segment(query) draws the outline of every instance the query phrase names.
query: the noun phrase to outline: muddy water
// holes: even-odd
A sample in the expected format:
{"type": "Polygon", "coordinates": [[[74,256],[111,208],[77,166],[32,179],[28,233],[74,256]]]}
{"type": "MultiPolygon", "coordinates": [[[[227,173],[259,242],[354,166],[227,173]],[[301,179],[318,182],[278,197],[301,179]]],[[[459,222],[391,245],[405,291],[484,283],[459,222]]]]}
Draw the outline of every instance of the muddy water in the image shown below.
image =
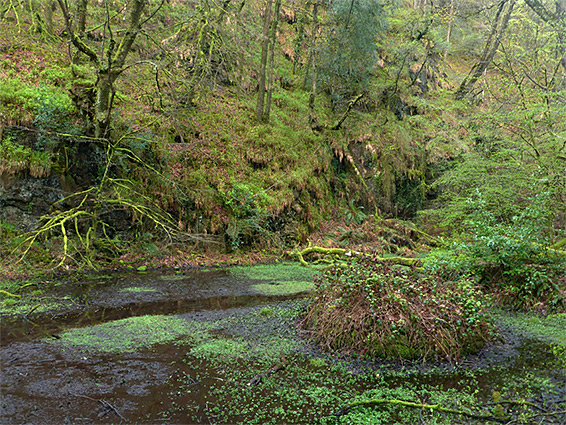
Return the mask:
{"type": "Polygon", "coordinates": [[[30,341],[36,338],[54,335],[70,327],[85,326],[97,323],[150,314],[170,314],[258,305],[277,300],[292,299],[306,295],[301,293],[278,296],[268,296],[259,294],[251,286],[251,280],[235,279],[226,270],[198,271],[193,270],[180,272],[161,272],[127,273],[121,272],[93,275],[78,282],[65,282],[47,291],[43,297],[57,303],[52,310],[13,317],[2,318],[2,336],[0,344],[5,345],[15,341],[30,341]]]}
{"type": "MultiPolygon", "coordinates": [[[[266,303],[272,308],[285,304],[281,298],[261,296],[254,292],[249,281],[237,280],[223,272],[193,272],[181,274],[112,275],[54,288],[51,295],[62,297],[70,296],[73,301],[63,313],[42,313],[33,317],[34,325],[22,320],[3,323],[0,356],[2,371],[0,417],[3,424],[96,424],[100,423],[173,424],[246,422],[257,405],[241,406],[241,412],[231,412],[218,416],[230,401],[223,392],[248,393],[255,391],[245,383],[267,367],[258,359],[219,363],[191,352],[191,344],[168,343],[124,353],[96,353],[79,346],[60,346],[57,339],[61,330],[145,314],[168,314],[191,323],[196,321],[220,323],[213,331],[225,338],[238,338],[249,342],[249,347],[275,333],[290,337],[296,333],[293,322],[264,321],[260,328],[255,323],[248,326],[241,317],[258,316],[266,303]]],[[[553,390],[539,396],[547,402],[566,398],[566,372],[558,368],[547,344],[542,341],[508,335],[507,342],[494,345],[469,361],[468,367],[453,369],[448,364],[432,370],[417,369],[400,375],[398,364],[384,381],[364,380],[341,384],[317,382],[321,388],[328,386],[337,393],[356,394],[385,383],[391,387],[463,389],[473,386],[480,400],[490,401],[493,391],[525,380],[525,390],[529,390],[526,378],[544,379],[553,384],[553,390]]],[[[309,356],[321,356],[321,352],[301,339],[286,360],[295,367],[280,372],[282,381],[291,381],[300,391],[305,375],[318,367],[308,361],[309,356]]],[[[334,407],[292,406],[289,401],[281,401],[281,408],[297,410],[298,423],[317,423],[317,418],[332,414],[334,407]]],[[[352,374],[374,367],[373,377],[382,365],[352,364],[352,374]]],[[[265,387],[262,398],[278,400],[279,388],[265,387]]],[[[285,419],[275,423],[288,423],[285,419]]]]}

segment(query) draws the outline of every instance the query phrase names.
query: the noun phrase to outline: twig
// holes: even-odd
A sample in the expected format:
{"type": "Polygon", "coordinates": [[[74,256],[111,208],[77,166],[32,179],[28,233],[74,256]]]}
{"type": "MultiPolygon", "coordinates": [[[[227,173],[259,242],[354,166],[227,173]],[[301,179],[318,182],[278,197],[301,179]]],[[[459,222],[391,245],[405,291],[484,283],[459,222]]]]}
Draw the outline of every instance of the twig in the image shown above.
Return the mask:
{"type": "Polygon", "coordinates": [[[101,403],[104,406],[110,409],[116,413],[119,417],[125,421],[127,421],[127,419],[123,417],[113,405],[105,400],[101,399],[96,399],[85,395],[75,394],[71,394],[77,397],[85,398],[93,401],[97,401],[101,403]]]}
{"type": "Polygon", "coordinates": [[[263,378],[266,377],[283,369],[285,369],[286,365],[286,360],[282,355],[282,362],[266,371],[263,372],[255,376],[251,379],[247,385],[248,387],[254,386],[260,383],[263,378]]]}
{"type": "Polygon", "coordinates": [[[27,312],[24,317],[26,318],[33,312],[42,305],[40,304],[42,303],[38,303],[27,312]]]}

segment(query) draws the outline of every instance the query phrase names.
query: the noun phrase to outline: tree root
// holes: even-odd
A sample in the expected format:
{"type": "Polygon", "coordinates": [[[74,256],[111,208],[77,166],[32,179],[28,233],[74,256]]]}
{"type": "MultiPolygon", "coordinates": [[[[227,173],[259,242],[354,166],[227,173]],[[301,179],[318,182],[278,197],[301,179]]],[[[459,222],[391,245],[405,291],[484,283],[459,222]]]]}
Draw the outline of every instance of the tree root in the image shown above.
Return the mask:
{"type": "Polygon", "coordinates": [[[512,418],[506,417],[496,417],[492,415],[484,415],[472,413],[461,410],[452,409],[443,407],[438,404],[433,405],[417,403],[407,401],[392,399],[373,399],[361,401],[353,402],[347,405],[336,412],[334,416],[341,416],[347,413],[352,409],[356,407],[363,406],[367,407],[375,405],[384,404],[397,405],[424,410],[433,410],[438,412],[458,415],[480,420],[490,421],[500,423],[506,423],[512,418]]]}

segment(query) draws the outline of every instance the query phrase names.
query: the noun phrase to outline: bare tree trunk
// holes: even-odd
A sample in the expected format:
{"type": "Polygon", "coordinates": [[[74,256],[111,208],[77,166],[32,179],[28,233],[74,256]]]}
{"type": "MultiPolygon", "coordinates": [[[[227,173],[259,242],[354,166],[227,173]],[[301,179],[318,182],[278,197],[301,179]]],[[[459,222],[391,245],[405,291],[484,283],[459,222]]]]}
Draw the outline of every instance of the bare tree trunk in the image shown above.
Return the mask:
{"type": "Polygon", "coordinates": [[[448,9],[448,25],[446,39],[447,46],[444,51],[444,61],[446,61],[448,53],[450,40],[454,16],[454,0],[450,0],[450,5],[448,9]]]}
{"type": "Polygon", "coordinates": [[[493,25],[492,30],[489,36],[480,60],[471,70],[469,74],[460,85],[455,94],[455,99],[462,99],[470,93],[478,79],[483,75],[491,63],[499,47],[503,35],[508,25],[516,0],[503,0],[500,4],[493,25]],[[508,7],[506,13],[503,15],[506,4],[508,7]]]}
{"type": "Polygon", "coordinates": [[[268,87],[264,113],[263,120],[265,121],[269,121],[273,88],[274,66],[274,55],[275,47],[277,39],[277,30],[279,19],[279,15],[281,3],[281,0],[276,0],[275,6],[274,17],[271,23],[272,27],[271,37],[269,49],[269,59],[268,82],[268,87]]]}
{"type": "Polygon", "coordinates": [[[272,0],[266,0],[266,3],[264,11],[264,24],[262,34],[262,52],[260,65],[258,97],[256,111],[256,118],[258,123],[264,121],[264,111],[266,88],[266,73],[269,42],[269,30],[271,18],[271,10],[272,0]]]}
{"type": "Polygon", "coordinates": [[[304,29],[304,21],[306,18],[307,11],[303,10],[302,15],[298,20],[298,25],[297,36],[295,40],[294,52],[293,67],[293,75],[295,75],[297,71],[297,67],[299,64],[302,54],[302,46],[303,40],[305,36],[304,29]]]}
{"type": "MultiPolygon", "coordinates": [[[[108,30],[108,40],[104,41],[107,48],[105,52],[106,57],[99,57],[95,51],[83,41],[82,37],[75,32],[69,11],[64,0],[57,0],[64,17],[66,29],[72,44],[82,53],[87,56],[95,68],[97,73],[96,90],[97,94],[94,115],[95,138],[103,138],[107,137],[110,126],[111,113],[114,99],[114,83],[124,70],[126,59],[141,28],[141,16],[146,4],[146,0],[134,0],[129,4],[131,11],[128,20],[128,26],[118,46],[112,32],[109,13],[107,13],[105,25],[108,30]]],[[[84,21],[81,21],[80,12],[78,30],[83,32],[86,24],[86,0],[77,0],[77,10],[85,12],[84,21]]]]}
{"type": "Polygon", "coordinates": [[[303,79],[303,85],[302,83],[303,90],[307,90],[309,81],[309,74],[311,71],[313,65],[315,50],[316,36],[318,32],[318,16],[317,18],[318,10],[318,0],[312,0],[313,8],[312,17],[312,31],[310,37],[309,43],[309,47],[307,59],[305,67],[305,73],[303,79]]]}
{"type": "Polygon", "coordinates": [[[56,3],[53,1],[49,0],[43,4],[45,21],[45,28],[49,36],[53,36],[55,34],[53,20],[53,12],[54,12],[56,8],[56,3]]]}

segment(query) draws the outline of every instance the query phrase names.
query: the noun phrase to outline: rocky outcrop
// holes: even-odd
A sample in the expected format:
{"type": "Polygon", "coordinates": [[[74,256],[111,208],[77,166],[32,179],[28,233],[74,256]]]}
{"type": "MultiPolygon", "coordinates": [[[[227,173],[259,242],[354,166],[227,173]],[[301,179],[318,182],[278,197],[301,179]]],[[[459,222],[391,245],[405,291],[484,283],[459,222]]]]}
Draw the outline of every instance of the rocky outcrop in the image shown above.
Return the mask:
{"type": "Polygon", "coordinates": [[[11,224],[23,231],[30,231],[37,227],[39,217],[48,212],[54,203],[63,199],[63,192],[60,176],[51,176],[44,178],[36,178],[31,176],[17,175],[0,175],[0,220],[11,224]]]}

